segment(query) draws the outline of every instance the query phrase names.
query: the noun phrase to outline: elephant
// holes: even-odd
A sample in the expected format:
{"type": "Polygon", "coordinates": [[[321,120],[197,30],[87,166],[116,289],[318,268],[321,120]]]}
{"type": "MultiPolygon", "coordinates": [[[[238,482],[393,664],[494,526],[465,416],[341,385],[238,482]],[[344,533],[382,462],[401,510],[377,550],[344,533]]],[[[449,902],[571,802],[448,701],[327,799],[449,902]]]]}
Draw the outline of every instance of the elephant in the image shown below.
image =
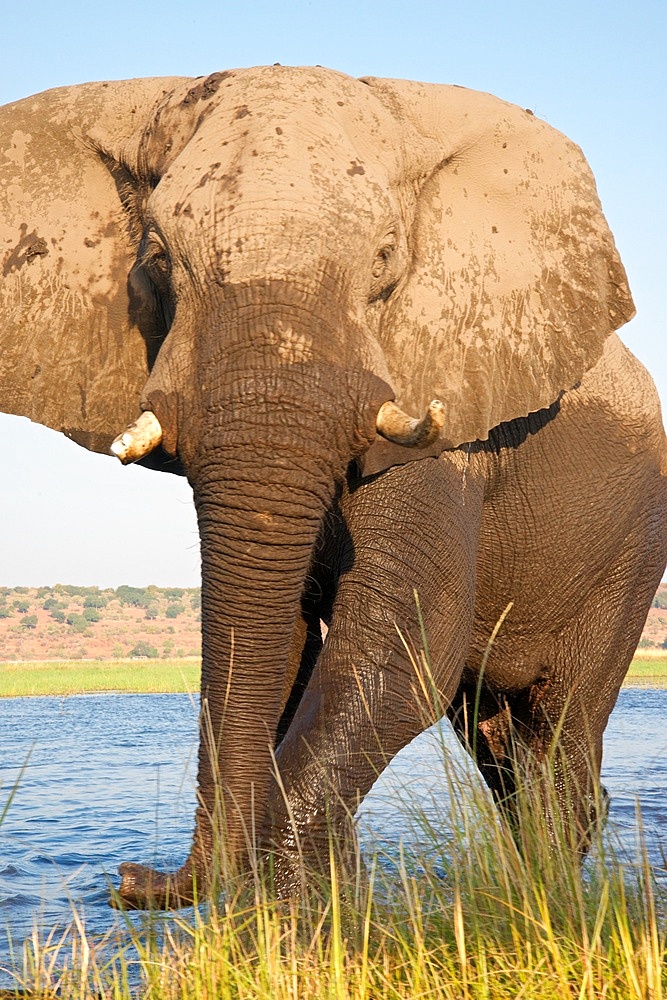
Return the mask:
{"type": "Polygon", "coordinates": [[[187,477],[193,489],[202,556],[202,672],[197,804],[191,850],[181,869],[165,873],[132,861],[121,865],[120,899],[137,908],[185,905],[213,890],[215,871],[243,876],[258,857],[271,856],[277,895],[293,895],[325,855],[330,826],[351,844],[354,810],[388,762],[438,715],[449,717],[507,817],[516,819],[516,753],[537,769],[553,756],[553,790],[577,851],[585,852],[594,825],[603,733],[667,559],[667,447],[652,379],[615,333],[635,313],[627,279],[581,150],[530,111],[464,87],[345,75],[328,69],[276,65],[181,77],[90,83],[47,91],[0,109],[1,230],[0,407],[60,431],[85,448],[187,477]],[[429,679],[415,667],[410,646],[428,646],[429,679]]]}

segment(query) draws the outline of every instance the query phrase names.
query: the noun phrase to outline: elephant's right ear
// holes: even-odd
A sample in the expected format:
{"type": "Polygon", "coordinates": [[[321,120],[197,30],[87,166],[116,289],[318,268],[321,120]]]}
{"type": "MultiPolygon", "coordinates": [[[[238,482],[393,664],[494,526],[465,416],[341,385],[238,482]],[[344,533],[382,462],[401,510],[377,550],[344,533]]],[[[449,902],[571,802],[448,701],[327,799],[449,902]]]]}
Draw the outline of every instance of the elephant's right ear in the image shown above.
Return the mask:
{"type": "Polygon", "coordinates": [[[117,169],[109,169],[114,150],[121,149],[149,122],[162,98],[178,82],[169,78],[80,85],[47,92],[0,108],[0,408],[57,429],[91,450],[107,451],[113,436],[139,413],[139,398],[148,374],[146,330],[143,324],[141,295],[133,293],[127,280],[136,256],[137,234],[129,201],[136,196],[129,173],[118,160],[117,169]]]}
{"type": "Polygon", "coordinates": [[[387,304],[380,337],[398,402],[409,412],[422,414],[432,397],[440,399],[446,408],[442,437],[452,446],[476,439],[484,440],[493,426],[551,405],[561,392],[574,386],[599,359],[607,337],[635,313],[626,277],[598,199],[592,174],[579,148],[560,133],[525,110],[485,94],[457,87],[368,78],[364,81],[404,128],[405,188],[418,191],[411,241],[412,268],[387,304]]]}

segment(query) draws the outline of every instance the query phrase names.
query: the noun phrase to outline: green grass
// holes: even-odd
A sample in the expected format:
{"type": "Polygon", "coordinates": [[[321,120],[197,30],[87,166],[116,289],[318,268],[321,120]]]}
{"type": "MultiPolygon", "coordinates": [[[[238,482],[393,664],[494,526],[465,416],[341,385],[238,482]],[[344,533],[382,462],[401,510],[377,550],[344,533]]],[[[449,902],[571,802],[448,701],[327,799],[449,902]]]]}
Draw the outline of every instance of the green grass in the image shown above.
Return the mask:
{"type": "MultiPolygon", "coordinates": [[[[194,659],[150,660],[117,660],[113,661],[11,662],[0,663],[0,697],[54,696],[111,691],[139,693],[179,693],[197,691],[199,687],[200,663],[194,659]]],[[[647,657],[639,654],[632,663],[624,685],[654,688],[667,688],[667,654],[647,657]]]]}
{"type": "Polygon", "coordinates": [[[36,662],[9,662],[0,664],[0,697],[20,697],[45,695],[58,696],[109,691],[140,693],[174,693],[199,691],[200,662],[193,659],[175,660],[145,660],[36,662]]]}
{"type": "Polygon", "coordinates": [[[652,688],[667,688],[667,653],[650,656],[641,655],[643,651],[639,651],[633,660],[629,669],[624,686],[634,686],[652,688]]]}

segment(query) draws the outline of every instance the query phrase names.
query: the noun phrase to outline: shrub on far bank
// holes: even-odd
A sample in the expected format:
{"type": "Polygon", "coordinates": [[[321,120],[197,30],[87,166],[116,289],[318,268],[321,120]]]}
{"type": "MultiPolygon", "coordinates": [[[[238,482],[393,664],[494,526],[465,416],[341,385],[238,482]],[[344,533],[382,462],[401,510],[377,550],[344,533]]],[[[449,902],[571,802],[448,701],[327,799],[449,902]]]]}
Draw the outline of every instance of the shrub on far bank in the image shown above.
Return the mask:
{"type": "Polygon", "coordinates": [[[75,614],[69,614],[66,619],[68,626],[69,624],[74,632],[81,633],[85,631],[89,624],[88,620],[83,615],[75,614]]]}
{"type": "Polygon", "coordinates": [[[145,588],[138,588],[126,585],[121,585],[115,590],[115,595],[122,605],[127,605],[137,607],[145,606],[146,599],[153,601],[152,595],[147,595],[145,588]]]}
{"type": "Polygon", "coordinates": [[[108,603],[107,597],[101,594],[95,594],[93,595],[88,595],[84,601],[84,608],[98,609],[106,607],[108,603]]]}
{"type": "Polygon", "coordinates": [[[73,585],[56,584],[53,589],[54,592],[71,597],[85,597],[91,594],[99,592],[99,587],[85,587],[73,585]]]}
{"type": "Polygon", "coordinates": [[[154,658],[158,658],[159,656],[158,649],[143,640],[135,645],[128,653],[129,657],[154,658]]]}

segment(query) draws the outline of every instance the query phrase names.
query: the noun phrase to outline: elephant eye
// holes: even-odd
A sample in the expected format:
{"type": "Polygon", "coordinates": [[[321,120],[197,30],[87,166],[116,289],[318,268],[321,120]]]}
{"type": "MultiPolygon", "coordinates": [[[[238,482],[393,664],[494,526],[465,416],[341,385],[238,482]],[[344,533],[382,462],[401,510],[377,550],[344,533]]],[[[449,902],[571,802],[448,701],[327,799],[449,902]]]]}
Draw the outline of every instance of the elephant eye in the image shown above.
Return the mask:
{"type": "Polygon", "coordinates": [[[388,242],[381,247],[377,252],[375,256],[372,268],[372,277],[379,280],[385,274],[394,255],[396,247],[394,242],[390,243],[388,242]]]}
{"type": "Polygon", "coordinates": [[[169,255],[164,244],[152,233],[145,236],[140,247],[138,257],[138,263],[145,268],[151,278],[158,287],[163,288],[169,284],[172,269],[169,255]]]}
{"type": "Polygon", "coordinates": [[[395,288],[399,280],[400,258],[398,238],[394,231],[388,233],[376,251],[371,268],[372,281],[369,291],[369,303],[387,299],[395,288]]]}

